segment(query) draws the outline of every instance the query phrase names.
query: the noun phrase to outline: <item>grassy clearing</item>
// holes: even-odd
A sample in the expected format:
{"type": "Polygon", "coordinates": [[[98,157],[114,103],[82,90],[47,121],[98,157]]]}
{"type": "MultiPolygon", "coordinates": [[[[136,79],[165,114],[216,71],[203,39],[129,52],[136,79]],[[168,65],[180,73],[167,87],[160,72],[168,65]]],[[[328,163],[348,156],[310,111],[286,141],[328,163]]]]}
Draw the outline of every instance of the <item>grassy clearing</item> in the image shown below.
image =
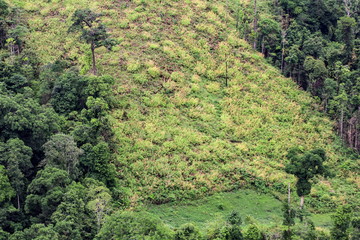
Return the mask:
{"type": "Polygon", "coordinates": [[[148,211],[159,217],[161,219],[167,224],[175,228],[179,227],[183,224],[191,222],[199,226],[199,229],[203,229],[211,222],[217,219],[224,219],[233,211],[239,211],[244,221],[247,216],[251,216],[257,220],[260,224],[269,225],[273,225],[282,221],[281,202],[269,195],[261,194],[256,193],[254,190],[241,190],[237,191],[217,194],[203,199],[177,204],[169,203],[171,204],[155,205],[149,206],[148,211]]]}
{"type": "MultiPolygon", "coordinates": [[[[191,222],[204,231],[213,221],[225,220],[232,210],[239,212],[243,219],[245,226],[249,221],[249,219],[253,219],[260,225],[264,227],[271,227],[282,224],[283,218],[282,207],[282,203],[270,195],[264,194],[260,194],[253,190],[246,189],[232,192],[220,193],[200,200],[188,201],[181,203],[174,203],[159,205],[151,205],[147,207],[147,212],[148,211],[161,219],[167,224],[173,228],[178,228],[183,224],[191,222]]],[[[316,214],[309,217],[314,222],[316,227],[326,228],[330,228],[332,223],[330,218],[331,214],[316,214]]]]}

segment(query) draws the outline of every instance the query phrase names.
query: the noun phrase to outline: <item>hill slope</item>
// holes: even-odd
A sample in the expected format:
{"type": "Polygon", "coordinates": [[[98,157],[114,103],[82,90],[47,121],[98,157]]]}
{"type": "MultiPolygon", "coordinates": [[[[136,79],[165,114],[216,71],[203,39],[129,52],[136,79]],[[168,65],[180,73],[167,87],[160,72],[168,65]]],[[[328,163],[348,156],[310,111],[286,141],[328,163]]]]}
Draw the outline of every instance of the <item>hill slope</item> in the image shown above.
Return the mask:
{"type": "Polygon", "coordinates": [[[84,74],[90,67],[90,47],[79,43],[77,36],[66,33],[71,23],[71,15],[76,9],[87,7],[97,12],[103,13],[102,20],[108,27],[113,37],[122,42],[110,52],[101,48],[97,50],[99,73],[113,75],[118,79],[114,89],[118,98],[118,107],[113,113],[116,138],[118,145],[115,162],[122,185],[129,190],[132,203],[147,201],[160,203],[187,198],[196,198],[215,192],[227,191],[252,185],[261,190],[269,189],[284,193],[288,182],[294,183],[295,179],[284,172],[285,155],[290,147],[301,146],[305,149],[324,148],[329,158],[328,164],[338,176],[330,180],[320,179],[313,190],[310,202],[313,206],[330,208],[343,201],[358,201],[359,178],[356,174],[358,159],[351,159],[332,130],[333,123],[317,111],[315,102],[308,94],[298,89],[292,81],[281,76],[278,70],[268,65],[260,54],[253,52],[247,43],[237,37],[235,22],[226,8],[226,1],[214,1],[196,0],[192,1],[150,0],[118,1],[109,0],[95,1],[84,0],[78,1],[73,0],[45,2],[40,0],[14,2],[28,11],[30,31],[27,37],[27,46],[39,53],[40,61],[45,64],[62,57],[77,61],[82,65],[84,74]]]}

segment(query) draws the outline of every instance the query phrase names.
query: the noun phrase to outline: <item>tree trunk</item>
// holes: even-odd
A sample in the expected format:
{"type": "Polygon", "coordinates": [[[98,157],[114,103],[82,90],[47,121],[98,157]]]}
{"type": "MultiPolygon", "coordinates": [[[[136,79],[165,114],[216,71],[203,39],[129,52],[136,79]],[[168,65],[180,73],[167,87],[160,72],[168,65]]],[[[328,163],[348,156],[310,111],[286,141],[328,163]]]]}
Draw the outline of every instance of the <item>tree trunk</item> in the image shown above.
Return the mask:
{"type": "Polygon", "coordinates": [[[300,84],[300,63],[298,63],[298,72],[297,79],[297,83],[300,84]]]}
{"type": "MultiPolygon", "coordinates": [[[[290,207],[291,199],[291,194],[290,196],[291,192],[290,183],[288,183],[288,203],[290,207]]],[[[290,215],[290,211],[289,209],[289,213],[290,215]]]]}
{"type": "Polygon", "coordinates": [[[300,199],[300,209],[303,209],[304,203],[304,196],[301,196],[300,199]]]}
{"type": "Polygon", "coordinates": [[[93,41],[91,44],[92,60],[92,73],[95,75],[97,75],[96,63],[95,54],[95,45],[93,41]]]}
{"type": "Polygon", "coordinates": [[[343,125],[344,115],[344,111],[342,107],[341,111],[340,122],[340,136],[343,137],[343,125]]]}
{"type": "Polygon", "coordinates": [[[253,47],[256,51],[257,45],[257,35],[256,37],[257,33],[257,0],[254,0],[254,21],[253,25],[254,31],[254,40],[253,47]]]}
{"type": "Polygon", "coordinates": [[[225,65],[226,63],[226,77],[225,75],[226,83],[226,87],[228,87],[228,64],[227,57],[226,55],[226,60],[225,65]]]}
{"type": "Polygon", "coordinates": [[[18,193],[17,195],[17,201],[18,209],[19,211],[21,207],[20,204],[20,197],[18,193]]]}
{"type": "Polygon", "coordinates": [[[284,73],[285,49],[286,38],[288,26],[289,26],[289,20],[287,15],[284,15],[283,11],[281,9],[281,17],[282,15],[281,24],[281,48],[282,53],[281,58],[281,72],[284,73]]]}
{"type": "Polygon", "coordinates": [[[344,4],[344,6],[347,16],[350,17],[351,13],[350,12],[351,0],[343,0],[344,4]]]}

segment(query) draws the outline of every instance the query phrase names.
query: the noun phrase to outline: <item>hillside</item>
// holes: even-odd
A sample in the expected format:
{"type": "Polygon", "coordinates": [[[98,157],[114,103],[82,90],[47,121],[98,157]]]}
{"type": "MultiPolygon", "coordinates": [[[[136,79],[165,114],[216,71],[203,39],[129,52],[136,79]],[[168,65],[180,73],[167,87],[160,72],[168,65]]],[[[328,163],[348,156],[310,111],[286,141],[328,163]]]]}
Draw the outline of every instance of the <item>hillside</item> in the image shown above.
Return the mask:
{"type": "Polygon", "coordinates": [[[143,0],[125,1],[114,1],[110,0],[94,1],[82,0],[50,1],[33,0],[12,2],[26,10],[30,29],[26,37],[27,47],[35,52],[43,65],[61,58],[69,59],[81,65],[83,74],[90,70],[91,54],[89,46],[79,42],[76,35],[68,33],[72,13],[78,8],[88,8],[103,14],[102,19],[119,44],[109,51],[104,48],[97,49],[99,74],[108,74],[116,78],[114,89],[117,98],[117,107],[112,113],[115,138],[117,143],[115,163],[122,187],[126,190],[132,204],[145,202],[162,203],[176,200],[197,198],[214,193],[252,186],[263,191],[270,191],[284,199],[287,183],[295,184],[295,178],[283,172],[287,151],[293,146],[300,146],[304,149],[324,148],[328,157],[327,164],[337,177],[329,179],[319,179],[307,201],[318,210],[330,209],[343,202],[358,202],[359,196],[358,160],[346,149],[333,131],[334,123],[317,111],[317,104],[308,93],[302,91],[289,79],[282,77],[278,70],[268,64],[259,53],[254,52],[248,43],[238,37],[235,27],[235,21],[227,10],[225,1],[170,1],[143,0]]]}

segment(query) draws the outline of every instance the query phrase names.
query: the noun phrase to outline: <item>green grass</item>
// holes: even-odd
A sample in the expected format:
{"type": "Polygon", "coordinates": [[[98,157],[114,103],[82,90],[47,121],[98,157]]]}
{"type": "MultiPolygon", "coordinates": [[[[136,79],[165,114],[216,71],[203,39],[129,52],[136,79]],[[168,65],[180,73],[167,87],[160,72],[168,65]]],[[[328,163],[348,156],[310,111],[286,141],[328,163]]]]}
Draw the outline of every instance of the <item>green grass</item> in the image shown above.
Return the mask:
{"type": "MultiPolygon", "coordinates": [[[[247,219],[254,219],[257,224],[266,227],[280,226],[283,220],[282,203],[271,195],[265,194],[260,194],[253,190],[247,189],[231,192],[220,193],[209,197],[204,198],[200,200],[188,201],[176,204],[172,203],[160,205],[151,205],[147,206],[147,211],[158,217],[167,224],[173,228],[177,228],[186,223],[193,223],[199,227],[203,232],[213,221],[225,220],[232,210],[239,212],[243,220],[245,226],[248,222],[247,219]]],[[[314,222],[316,227],[326,228],[330,228],[332,223],[330,218],[331,214],[313,214],[309,217],[314,222]]]]}
{"type": "Polygon", "coordinates": [[[316,227],[318,227],[330,229],[333,225],[332,215],[335,213],[327,213],[325,214],[312,214],[310,217],[310,219],[314,222],[316,227]]]}
{"type": "Polygon", "coordinates": [[[257,220],[260,224],[269,225],[281,222],[281,210],[282,206],[281,202],[269,195],[255,193],[255,191],[246,189],[238,191],[217,194],[200,200],[190,201],[178,204],[151,205],[147,210],[157,216],[172,227],[177,228],[183,224],[191,222],[196,224],[202,229],[206,227],[210,222],[219,218],[224,219],[229,215],[231,211],[238,211],[244,220],[247,216],[251,216],[257,220]]]}

